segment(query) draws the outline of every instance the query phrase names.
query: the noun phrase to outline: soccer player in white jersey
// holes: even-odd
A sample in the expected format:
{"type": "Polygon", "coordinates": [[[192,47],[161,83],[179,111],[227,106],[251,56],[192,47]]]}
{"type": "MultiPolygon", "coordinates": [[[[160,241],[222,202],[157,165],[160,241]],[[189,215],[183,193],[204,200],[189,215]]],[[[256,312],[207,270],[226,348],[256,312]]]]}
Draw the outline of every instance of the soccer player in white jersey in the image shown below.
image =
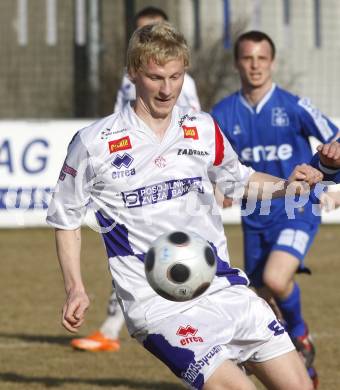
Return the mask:
{"type": "Polygon", "coordinates": [[[183,36],[167,23],[158,23],[136,30],[130,40],[127,55],[127,70],[136,87],[136,100],[133,105],[126,105],[121,112],[110,115],[79,131],[70,143],[65,161],[48,212],[47,222],[55,228],[57,252],[64,279],[66,299],[62,312],[62,323],[68,331],[77,332],[84,321],[89,299],[82,279],[80,263],[81,235],[80,225],[88,204],[92,204],[101,227],[112,276],[130,335],[160,360],[191,389],[218,390],[255,390],[255,385],[238,365],[243,364],[271,390],[312,390],[312,384],[305,368],[288,335],[266,302],[247,287],[248,281],[242,270],[231,268],[221,216],[216,205],[213,186],[217,185],[225,196],[250,196],[252,186],[260,188],[255,197],[266,198],[297,194],[301,189],[301,182],[312,186],[322,180],[322,173],[307,165],[298,165],[287,180],[258,172],[241,164],[231,146],[209,114],[177,107],[175,102],[180,93],[186,68],[189,64],[189,50],[183,36]],[[216,275],[207,291],[195,299],[184,302],[169,301],[156,294],[146,281],[143,259],[151,244],[161,233],[180,231],[182,227],[206,238],[214,249],[218,265],[216,275]]]}
{"type": "MultiPolygon", "coordinates": [[[[120,348],[119,334],[124,324],[124,318],[116,297],[115,289],[113,288],[107,307],[107,315],[99,330],[95,330],[85,337],[71,339],[71,347],[85,351],[104,351],[117,352],[120,348]]],[[[200,104],[195,83],[191,76],[185,72],[184,80],[181,92],[177,100],[176,105],[183,107],[190,107],[196,111],[200,111],[200,104]]],[[[139,11],[135,17],[135,24],[136,28],[140,28],[146,25],[169,20],[168,16],[162,9],[152,6],[148,6],[139,11]]],[[[114,112],[122,111],[125,105],[136,100],[136,93],[135,86],[130,79],[126,72],[123,77],[122,83],[117,95],[116,102],[114,108],[114,112]]]]}
{"type": "MultiPolygon", "coordinates": [[[[275,64],[275,45],[268,35],[260,31],[249,31],[239,36],[234,45],[235,66],[239,73],[241,89],[223,99],[213,107],[212,114],[231,143],[242,162],[256,170],[287,178],[295,164],[307,163],[311,160],[312,152],[309,141],[311,135],[323,142],[327,142],[339,136],[339,129],[306,98],[300,98],[279,87],[273,82],[272,75],[275,64]]],[[[318,381],[316,371],[313,366],[314,349],[301,308],[300,288],[294,277],[296,272],[309,272],[304,261],[321,221],[320,216],[314,213],[315,204],[319,202],[315,196],[311,200],[298,204],[291,202],[291,208],[284,199],[277,199],[269,205],[259,201],[252,212],[247,212],[247,204],[243,202],[242,228],[244,235],[244,252],[245,270],[252,284],[262,296],[272,302],[273,297],[282,314],[291,337],[303,356],[316,388],[318,381]]]]}

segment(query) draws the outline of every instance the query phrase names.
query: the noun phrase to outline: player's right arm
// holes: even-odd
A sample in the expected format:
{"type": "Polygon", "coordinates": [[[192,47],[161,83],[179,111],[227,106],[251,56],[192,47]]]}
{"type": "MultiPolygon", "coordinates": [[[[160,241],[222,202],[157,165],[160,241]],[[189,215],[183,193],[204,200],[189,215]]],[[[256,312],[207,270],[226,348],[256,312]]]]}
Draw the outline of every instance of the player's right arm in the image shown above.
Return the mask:
{"type": "Polygon", "coordinates": [[[71,332],[77,332],[84,320],[85,313],[89,305],[89,299],[85,291],[85,288],[82,280],[80,266],[81,235],[80,228],[73,230],[69,230],[55,229],[56,244],[58,260],[62,271],[66,295],[66,300],[63,306],[62,313],[62,325],[71,332]]]}
{"type": "Polygon", "coordinates": [[[82,281],[80,269],[80,258],[81,242],[80,227],[84,216],[86,212],[86,207],[90,200],[92,183],[94,176],[94,172],[90,163],[88,150],[82,141],[81,134],[77,133],[69,144],[66,158],[60,173],[59,179],[48,209],[47,222],[55,228],[55,233],[57,253],[58,259],[63,275],[66,294],[66,299],[62,311],[62,323],[65,328],[72,332],[76,332],[83,322],[85,312],[89,305],[89,301],[82,281]]]}

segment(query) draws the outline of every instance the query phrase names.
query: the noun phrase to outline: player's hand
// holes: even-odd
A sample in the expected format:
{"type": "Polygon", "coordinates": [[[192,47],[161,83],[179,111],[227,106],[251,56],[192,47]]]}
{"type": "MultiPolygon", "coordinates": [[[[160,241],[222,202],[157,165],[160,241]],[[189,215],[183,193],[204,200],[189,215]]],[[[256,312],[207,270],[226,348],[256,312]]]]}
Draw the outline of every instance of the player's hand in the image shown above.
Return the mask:
{"type": "Polygon", "coordinates": [[[233,199],[228,197],[224,197],[223,202],[223,208],[228,208],[232,207],[233,203],[233,199]]]}
{"type": "Polygon", "coordinates": [[[291,174],[288,179],[288,183],[289,191],[295,194],[306,194],[310,192],[310,187],[323,180],[323,174],[318,170],[306,164],[300,164],[302,165],[297,165],[291,174]]]}
{"type": "Polygon", "coordinates": [[[326,211],[331,211],[339,207],[340,205],[340,193],[339,191],[337,192],[323,192],[320,197],[320,207],[326,211]]]}
{"type": "Polygon", "coordinates": [[[317,148],[319,155],[320,160],[322,164],[328,167],[335,168],[340,168],[340,143],[336,141],[330,143],[321,145],[320,144],[317,148]]]}
{"type": "Polygon", "coordinates": [[[86,310],[88,309],[90,302],[88,297],[85,292],[77,291],[72,291],[72,290],[68,293],[67,298],[62,310],[62,325],[69,331],[74,333],[78,332],[79,328],[82,324],[84,322],[86,310]]]}

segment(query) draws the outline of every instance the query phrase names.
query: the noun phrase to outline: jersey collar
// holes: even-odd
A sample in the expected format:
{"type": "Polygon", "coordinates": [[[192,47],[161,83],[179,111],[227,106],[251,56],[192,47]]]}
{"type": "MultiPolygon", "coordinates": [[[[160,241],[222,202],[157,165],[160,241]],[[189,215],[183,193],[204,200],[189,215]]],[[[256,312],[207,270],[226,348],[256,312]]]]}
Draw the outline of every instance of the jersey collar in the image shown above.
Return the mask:
{"type": "Polygon", "coordinates": [[[239,92],[239,98],[242,104],[249,110],[253,113],[259,114],[264,106],[270,98],[272,95],[276,87],[276,85],[277,84],[273,83],[271,88],[260,101],[255,107],[251,106],[248,102],[244,97],[241,90],[239,92]]]}
{"type": "MultiPolygon", "coordinates": [[[[151,136],[153,138],[158,139],[156,135],[152,129],[140,118],[138,116],[135,112],[130,103],[129,103],[124,106],[122,112],[123,116],[128,125],[135,131],[140,131],[151,136]]],[[[175,105],[172,112],[171,119],[169,126],[163,139],[168,135],[170,129],[170,133],[173,127],[178,127],[179,115],[179,108],[175,105]]]]}

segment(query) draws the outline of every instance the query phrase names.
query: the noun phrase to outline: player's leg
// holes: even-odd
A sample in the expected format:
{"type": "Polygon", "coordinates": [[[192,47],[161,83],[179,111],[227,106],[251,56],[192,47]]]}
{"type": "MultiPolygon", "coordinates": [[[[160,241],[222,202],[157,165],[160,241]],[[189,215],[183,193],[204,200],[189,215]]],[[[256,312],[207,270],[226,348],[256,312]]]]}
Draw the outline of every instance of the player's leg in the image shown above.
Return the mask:
{"type": "Polygon", "coordinates": [[[299,259],[290,253],[280,250],[274,250],[270,254],[263,272],[263,281],[268,290],[272,293],[286,323],[289,334],[293,337],[303,334],[305,330],[305,325],[302,315],[300,291],[298,284],[294,282],[294,276],[299,266],[299,259]]]}
{"type": "Polygon", "coordinates": [[[118,302],[115,289],[113,287],[107,309],[107,316],[100,329],[93,332],[87,336],[82,338],[76,338],[71,340],[71,345],[73,348],[85,351],[98,352],[100,351],[115,352],[119,351],[120,347],[119,334],[124,324],[124,317],[120,306],[118,302]]]}
{"type": "Polygon", "coordinates": [[[303,260],[312,242],[317,231],[317,226],[305,223],[298,223],[291,221],[278,234],[265,266],[263,274],[263,281],[265,285],[273,294],[280,312],[285,322],[288,331],[296,347],[301,353],[303,359],[316,388],[318,384],[317,374],[315,370],[312,366],[315,355],[315,349],[311,340],[307,326],[302,313],[300,288],[294,280],[295,273],[300,269],[304,270],[303,260]]]}
{"type": "Polygon", "coordinates": [[[263,362],[248,362],[247,366],[268,389],[275,390],[312,390],[314,387],[305,369],[301,360],[296,351],[292,351],[287,353],[263,362]]]}
{"type": "Polygon", "coordinates": [[[289,331],[293,333],[293,340],[298,349],[304,353],[304,358],[311,377],[314,381],[316,389],[318,382],[317,375],[314,368],[311,366],[314,355],[314,348],[311,342],[309,334],[302,316],[299,285],[295,284],[293,278],[297,269],[304,269],[303,260],[312,242],[317,230],[317,226],[303,223],[298,224],[292,221],[294,229],[289,221],[287,225],[281,226],[264,231],[257,231],[244,229],[244,238],[245,270],[252,284],[258,292],[271,306],[278,318],[288,322],[289,331]],[[274,304],[273,300],[273,296],[276,296],[274,304]],[[267,285],[264,285],[264,277],[267,285]],[[276,256],[279,252],[281,256],[276,256]]]}
{"type": "Polygon", "coordinates": [[[225,361],[219,366],[209,378],[202,389],[206,390],[257,390],[254,384],[240,368],[231,361],[225,361]]]}
{"type": "Polygon", "coordinates": [[[107,317],[99,330],[108,338],[114,340],[118,340],[120,332],[125,322],[123,313],[121,308],[117,299],[116,290],[113,288],[108,305],[107,310],[107,317]]]}
{"type": "Polygon", "coordinates": [[[255,288],[258,295],[262,298],[269,304],[276,316],[280,321],[283,325],[284,324],[284,320],[281,312],[273,295],[271,291],[265,286],[261,287],[255,288]]]}

